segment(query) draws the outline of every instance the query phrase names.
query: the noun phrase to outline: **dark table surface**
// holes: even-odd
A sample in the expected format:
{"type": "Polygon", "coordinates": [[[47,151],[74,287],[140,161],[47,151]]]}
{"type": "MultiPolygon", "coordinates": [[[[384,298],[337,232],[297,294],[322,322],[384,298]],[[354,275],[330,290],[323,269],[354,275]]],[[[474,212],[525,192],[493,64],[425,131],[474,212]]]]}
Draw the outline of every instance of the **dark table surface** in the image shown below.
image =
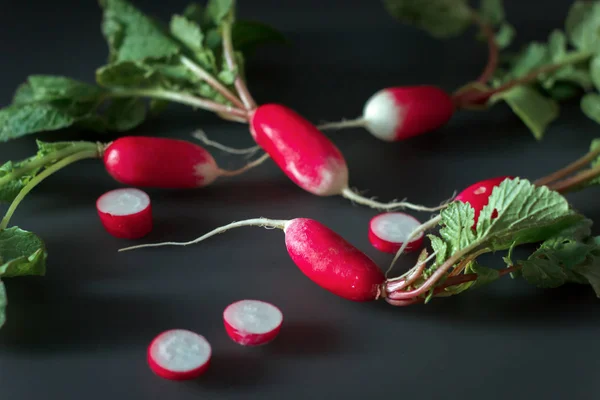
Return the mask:
{"type": "MultiPolygon", "coordinates": [[[[233,231],[196,246],[116,253],[126,243],[108,235],[99,223],[93,203],[100,194],[118,186],[96,161],[87,161],[53,176],[33,191],[16,213],[12,222],[45,238],[49,253],[47,277],[7,279],[8,321],[0,333],[0,398],[8,400],[43,399],[274,399],[393,398],[456,399],[556,398],[587,399],[598,392],[600,303],[589,288],[576,286],[544,291],[510,278],[470,293],[409,308],[394,308],[382,302],[358,304],[335,297],[304,278],[287,256],[281,232],[249,228],[233,231]],[[213,345],[213,365],[207,374],[194,382],[176,383],[156,378],[146,366],[145,353],[149,341],[162,330],[180,327],[204,334],[213,345]],[[263,348],[244,348],[233,343],[224,332],[221,316],[225,305],[242,298],[257,298],[276,303],[285,313],[284,327],[277,341],[263,348]]],[[[430,82],[451,91],[479,73],[486,54],[485,46],[475,44],[470,35],[443,43],[389,18],[378,1],[240,1],[239,16],[263,20],[285,32],[294,46],[262,48],[249,62],[250,88],[259,102],[284,102],[315,122],[357,116],[367,98],[381,87],[430,82]]],[[[537,143],[518,119],[503,105],[485,113],[462,112],[439,131],[394,145],[382,142],[359,129],[330,134],[348,159],[352,185],[382,199],[405,198],[424,204],[438,203],[459,189],[486,177],[508,174],[534,178],[554,170],[584,153],[599,127],[581,115],[576,104],[565,108],[543,142],[537,143]]],[[[186,240],[230,221],[261,216],[276,218],[310,217],[324,222],[386,267],[391,258],[376,251],[368,244],[366,226],[375,211],[355,206],[341,198],[317,198],[297,188],[270,162],[242,176],[223,180],[205,189],[184,192],[152,190],[156,227],[149,237],[140,242],[176,239],[186,240]]],[[[0,104],[7,104],[16,86],[32,73],[62,74],[92,82],[94,69],[105,61],[106,49],[99,30],[100,13],[94,2],[73,1],[4,0],[0,20],[1,45],[0,104]]],[[[211,115],[173,106],[162,116],[143,125],[133,133],[186,138],[200,126],[213,137],[233,146],[252,145],[245,126],[222,121],[211,115]]],[[[508,2],[509,19],[518,27],[519,42],[545,38],[553,27],[560,27],[570,1],[545,2],[541,13],[538,2],[508,2]]],[[[186,0],[161,1],[139,0],[135,4],[163,19],[183,8],[186,0]]],[[[569,196],[575,207],[593,219],[600,220],[596,189],[569,196]]],[[[32,138],[0,145],[0,160],[22,158],[35,150],[32,138]]],[[[82,137],[83,133],[70,131],[42,135],[47,141],[82,137]]],[[[241,159],[214,152],[223,167],[240,165],[241,159]]],[[[113,137],[85,134],[85,138],[108,141],[113,137]]],[[[409,258],[400,265],[405,269],[413,260],[409,258]]]]}

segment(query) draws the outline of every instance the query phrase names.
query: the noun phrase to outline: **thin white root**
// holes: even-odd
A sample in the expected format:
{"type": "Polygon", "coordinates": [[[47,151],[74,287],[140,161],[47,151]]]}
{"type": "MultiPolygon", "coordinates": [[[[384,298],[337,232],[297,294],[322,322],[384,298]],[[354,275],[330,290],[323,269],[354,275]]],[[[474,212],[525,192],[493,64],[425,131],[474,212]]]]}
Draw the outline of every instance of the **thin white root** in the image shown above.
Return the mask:
{"type": "Polygon", "coordinates": [[[325,123],[318,126],[317,125],[317,129],[321,130],[336,129],[341,129],[359,127],[364,127],[367,121],[363,118],[358,118],[351,120],[341,120],[343,121],[325,123]]]}
{"type": "Polygon", "coordinates": [[[243,149],[229,147],[213,140],[209,139],[205,132],[201,128],[192,133],[192,136],[196,139],[202,142],[204,145],[216,148],[226,153],[244,155],[242,154],[252,155],[262,148],[259,146],[255,146],[247,148],[241,148],[243,149]]]}
{"type": "Polygon", "coordinates": [[[229,177],[240,175],[244,173],[253,168],[258,166],[271,157],[267,152],[259,158],[249,163],[243,167],[236,170],[227,170],[219,169],[220,176],[229,177]]]}
{"type": "Polygon", "coordinates": [[[255,218],[231,223],[227,225],[217,228],[194,240],[186,242],[165,242],[150,244],[137,245],[119,249],[118,252],[122,252],[137,249],[149,247],[174,246],[185,246],[198,243],[215,235],[223,233],[231,229],[236,228],[250,226],[284,229],[287,222],[287,220],[275,220],[264,218],[255,218]]]}
{"type": "Polygon", "coordinates": [[[398,282],[397,284],[387,285],[385,289],[389,292],[392,292],[396,290],[402,289],[404,286],[404,281],[412,281],[416,274],[422,271],[421,267],[426,265],[430,261],[437,255],[437,251],[435,251],[425,259],[417,263],[411,270],[412,272],[409,277],[405,278],[406,274],[402,276],[396,278],[388,279],[387,282],[398,282]]]}
{"type": "Polygon", "coordinates": [[[419,235],[419,234],[423,233],[437,225],[441,220],[441,216],[438,215],[432,218],[427,222],[414,229],[409,236],[402,245],[394,257],[385,275],[387,277],[392,270],[395,264],[406,248],[411,241],[413,239],[419,235]]]}
{"type": "Polygon", "coordinates": [[[425,212],[435,212],[447,207],[447,203],[436,207],[427,207],[406,202],[396,202],[384,203],[364,197],[348,188],[342,190],[342,196],[356,203],[368,206],[372,208],[387,211],[391,211],[405,208],[425,212]]]}

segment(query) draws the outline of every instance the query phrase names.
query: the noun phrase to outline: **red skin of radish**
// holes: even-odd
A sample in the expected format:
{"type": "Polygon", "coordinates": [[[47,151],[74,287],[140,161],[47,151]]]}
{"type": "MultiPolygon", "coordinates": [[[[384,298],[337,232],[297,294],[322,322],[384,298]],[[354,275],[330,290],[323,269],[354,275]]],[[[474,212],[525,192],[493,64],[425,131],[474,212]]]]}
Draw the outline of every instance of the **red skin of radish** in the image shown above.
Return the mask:
{"type": "Polygon", "coordinates": [[[113,236],[124,239],[138,239],[144,237],[153,230],[152,207],[151,203],[144,209],[134,214],[124,215],[115,215],[108,213],[102,212],[98,206],[101,196],[96,203],[97,204],[96,209],[102,224],[106,231],[113,236]]]}
{"type": "Polygon", "coordinates": [[[187,380],[194,379],[198,377],[206,372],[210,365],[210,359],[205,363],[201,366],[193,370],[188,371],[184,372],[177,372],[166,369],[159,365],[154,359],[151,354],[151,349],[159,339],[160,340],[162,335],[160,335],[154,339],[148,348],[147,353],[147,361],[152,371],[157,375],[165,379],[177,381],[182,381],[187,380]]]}
{"type": "Polygon", "coordinates": [[[305,190],[316,195],[322,196],[339,195],[348,185],[348,168],[341,152],[329,139],[310,122],[289,108],[278,104],[268,104],[258,107],[251,117],[250,126],[251,133],[257,144],[263,148],[292,181],[305,190]]]}
{"type": "Polygon", "coordinates": [[[470,204],[475,210],[475,225],[477,222],[481,211],[488,203],[489,197],[492,193],[494,187],[499,186],[501,182],[507,179],[512,179],[515,177],[509,176],[502,176],[481,181],[469,186],[456,196],[455,200],[470,204]]]}
{"type": "Polygon", "coordinates": [[[293,261],[306,276],[323,288],[341,297],[358,302],[375,300],[378,295],[380,286],[385,280],[383,273],[371,259],[336,233],[322,224],[314,220],[302,218],[290,220],[285,228],[285,241],[288,252],[293,261]]]}
{"type": "Polygon", "coordinates": [[[278,335],[281,329],[281,323],[274,329],[268,332],[259,334],[252,333],[241,331],[237,329],[229,323],[227,319],[224,316],[224,326],[227,333],[233,341],[239,344],[246,346],[258,346],[266,344],[274,340],[278,335]]]}
{"type": "MultiPolygon", "coordinates": [[[[372,228],[371,229],[371,224],[375,218],[377,218],[380,216],[375,216],[371,221],[369,228],[368,238],[373,247],[383,252],[392,254],[396,254],[401,247],[403,243],[391,242],[381,238],[375,234],[372,228]]],[[[406,247],[404,251],[408,253],[417,250],[421,248],[423,243],[424,235],[421,235],[420,237],[411,241],[406,247]]]]}
{"type": "Polygon", "coordinates": [[[103,159],[107,172],[117,181],[130,186],[172,189],[180,189],[200,187],[210,184],[217,178],[219,170],[213,157],[202,147],[190,142],[176,139],[136,136],[129,136],[115,140],[106,148],[103,159]]]}
{"type": "MultiPolygon", "coordinates": [[[[447,123],[454,114],[455,108],[451,96],[436,86],[424,85],[417,86],[393,87],[384,89],[372,96],[365,108],[365,118],[369,119],[368,115],[376,116],[379,112],[384,113],[396,118],[395,126],[390,127],[393,131],[393,136],[388,133],[381,139],[389,141],[397,141],[407,139],[436,129],[447,123]],[[387,100],[381,100],[381,103],[373,107],[372,113],[368,112],[370,102],[378,96],[387,96],[387,100]],[[393,104],[384,104],[388,100],[393,100],[393,104]]],[[[386,118],[383,114],[379,118],[386,118]]]]}

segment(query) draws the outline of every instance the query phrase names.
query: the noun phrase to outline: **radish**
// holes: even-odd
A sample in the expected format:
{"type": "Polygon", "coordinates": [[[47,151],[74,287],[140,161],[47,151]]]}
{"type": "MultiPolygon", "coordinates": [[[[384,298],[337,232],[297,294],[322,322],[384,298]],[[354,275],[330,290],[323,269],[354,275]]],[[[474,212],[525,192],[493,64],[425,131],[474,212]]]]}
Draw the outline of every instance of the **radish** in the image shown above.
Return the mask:
{"type": "Polygon", "coordinates": [[[267,104],[258,107],[251,115],[250,126],[251,134],[255,140],[294,183],[310,193],[320,196],[340,195],[357,203],[380,209],[386,210],[405,207],[421,211],[434,211],[440,208],[430,208],[403,202],[382,203],[364,197],[349,188],[348,170],[346,162],[338,148],[321,132],[310,122],[289,108],[278,104],[267,104]]]}
{"type": "Polygon", "coordinates": [[[172,329],[164,332],[157,336],[151,343],[147,352],[147,360],[150,368],[157,375],[163,378],[171,380],[187,380],[196,378],[204,373],[209,367],[212,351],[211,347],[208,341],[202,336],[190,331],[181,329],[172,329]]]}
{"type": "MultiPolygon", "coordinates": [[[[408,214],[397,212],[380,214],[372,218],[369,224],[369,239],[372,245],[377,249],[383,252],[394,254],[399,250],[403,243],[409,240],[410,233],[422,224],[415,218],[408,214]]],[[[406,252],[417,250],[422,246],[424,234],[421,232],[417,237],[410,239],[409,243],[406,247],[406,252]]]]}
{"type": "Polygon", "coordinates": [[[322,129],[334,129],[356,127],[363,127],[376,137],[384,141],[392,142],[407,139],[436,129],[447,123],[455,112],[455,107],[451,96],[438,87],[426,85],[398,87],[385,88],[375,93],[365,104],[362,117],[352,120],[324,124],[318,127],[322,129]]]}
{"type": "Polygon", "coordinates": [[[275,339],[279,332],[283,321],[283,316],[280,310],[272,304],[266,302],[255,300],[242,300],[229,305],[224,311],[223,316],[226,331],[233,341],[244,346],[256,346],[268,343],[275,339]]]}
{"type": "Polygon", "coordinates": [[[127,185],[142,187],[165,188],[191,188],[207,186],[216,180],[220,176],[233,176],[242,173],[266,160],[268,157],[264,156],[235,171],[228,171],[220,169],[209,152],[199,145],[183,140],[163,138],[130,136],[118,139],[107,146],[103,158],[107,172],[117,181],[127,185]]]}
{"type": "Polygon", "coordinates": [[[102,224],[107,232],[116,237],[128,239],[138,239],[148,234],[152,229],[153,225],[151,204],[150,197],[144,192],[138,189],[132,188],[123,188],[110,191],[99,197],[96,203],[96,208],[102,224]]]}
{"type": "Polygon", "coordinates": [[[134,246],[118,250],[124,251],[147,247],[155,247],[169,245],[175,245],[184,246],[200,242],[214,235],[222,233],[230,229],[247,226],[258,226],[282,229],[285,234],[285,242],[289,256],[303,273],[310,279],[318,285],[332,293],[344,298],[355,301],[367,301],[377,299],[380,295],[385,278],[381,270],[369,257],[353,246],[332,230],[315,220],[303,218],[298,218],[290,220],[274,220],[262,218],[256,218],[232,223],[218,228],[190,242],[169,242],[134,246]]]}
{"type": "MultiPolygon", "coordinates": [[[[481,210],[488,204],[489,197],[492,193],[494,187],[498,186],[502,182],[507,179],[512,179],[515,177],[509,176],[503,176],[480,181],[468,187],[458,194],[455,199],[461,202],[470,204],[475,211],[475,216],[474,220],[476,225],[481,210]]],[[[492,216],[493,218],[494,212],[492,216]]]]}

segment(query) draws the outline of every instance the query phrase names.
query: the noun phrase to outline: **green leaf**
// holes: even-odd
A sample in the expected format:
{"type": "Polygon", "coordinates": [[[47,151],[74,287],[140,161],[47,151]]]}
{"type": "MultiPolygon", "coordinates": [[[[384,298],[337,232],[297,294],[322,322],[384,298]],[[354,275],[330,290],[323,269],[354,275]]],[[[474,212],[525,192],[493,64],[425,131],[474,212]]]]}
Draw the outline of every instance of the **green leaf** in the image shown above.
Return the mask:
{"type": "Polygon", "coordinates": [[[439,266],[444,263],[448,256],[448,245],[440,238],[434,235],[428,235],[430,240],[433,251],[436,252],[436,260],[434,265],[435,267],[439,266]]]}
{"type": "Polygon", "coordinates": [[[160,87],[162,82],[162,77],[153,69],[144,63],[131,61],[125,61],[107,65],[96,70],[96,80],[101,86],[111,88],[147,88],[160,87]]]}
{"type": "Polygon", "coordinates": [[[584,218],[580,215],[574,212],[565,198],[558,193],[549,189],[545,186],[536,186],[524,179],[515,178],[505,180],[498,186],[494,188],[486,206],[481,211],[476,228],[478,241],[485,243],[486,247],[494,251],[507,249],[515,245],[540,242],[549,238],[564,230],[577,224],[584,218]]]}
{"type": "Polygon", "coordinates": [[[505,14],[502,0],[481,0],[479,10],[479,14],[489,23],[495,26],[501,24],[505,18],[505,14]]]}
{"type": "Polygon", "coordinates": [[[597,90],[600,90],[600,55],[593,58],[590,63],[590,72],[592,81],[597,90]]]}
{"type": "Polygon", "coordinates": [[[546,93],[553,99],[557,101],[563,101],[575,98],[581,96],[582,90],[580,86],[565,82],[557,81],[549,88],[545,89],[546,93]]]}
{"type": "Polygon", "coordinates": [[[174,15],[171,20],[170,27],[171,34],[194,52],[203,52],[203,42],[204,36],[199,25],[195,22],[183,16],[178,15],[174,15]]]}
{"type": "MultiPolygon", "coordinates": [[[[591,144],[590,149],[590,151],[595,151],[599,149],[600,147],[600,139],[594,139],[591,144]]],[[[600,166],[600,156],[597,156],[590,164],[590,168],[595,168],[600,166]]],[[[600,185],[600,177],[596,177],[596,178],[588,182],[587,185],[600,185]]],[[[600,104],[597,105],[599,111],[597,112],[600,113],[600,104]]],[[[597,99],[598,103],[600,103],[600,99],[597,99]]]]}
{"type": "Polygon", "coordinates": [[[388,12],[399,21],[406,24],[412,25],[427,32],[434,37],[439,38],[446,38],[455,37],[463,33],[471,23],[471,12],[467,0],[384,0],[384,4],[388,12]]]}
{"type": "Polygon", "coordinates": [[[522,267],[521,270],[523,278],[528,282],[540,288],[556,288],[567,282],[567,275],[554,257],[550,258],[543,258],[533,257],[522,263],[522,267]]]}
{"type": "Polygon", "coordinates": [[[600,124],[600,94],[594,93],[589,93],[584,95],[581,99],[580,106],[583,113],[589,118],[600,124]]]}
{"type": "Polygon", "coordinates": [[[146,105],[143,99],[137,98],[124,98],[115,100],[111,103],[104,113],[104,117],[110,129],[119,132],[124,132],[132,129],[140,125],[146,119],[146,105]]]}
{"type": "Polygon", "coordinates": [[[556,101],[550,98],[545,97],[534,89],[528,86],[517,86],[507,91],[502,92],[492,97],[491,101],[495,102],[503,99],[531,131],[537,140],[541,140],[548,125],[558,117],[559,113],[559,107],[556,101]]]}
{"type": "Polygon", "coordinates": [[[482,266],[476,262],[471,262],[466,272],[475,273],[478,275],[471,288],[479,287],[490,283],[498,279],[500,275],[498,270],[482,266]]]}
{"type": "Polygon", "coordinates": [[[570,42],[576,48],[582,51],[588,51],[596,53],[600,51],[600,3],[596,1],[575,1],[570,9],[565,24],[565,29],[570,42]]]}
{"type": "Polygon", "coordinates": [[[13,105],[17,105],[29,103],[35,101],[35,95],[31,86],[28,82],[26,82],[19,85],[16,90],[13,96],[12,103],[13,105]]]}
{"type": "Polygon", "coordinates": [[[205,14],[208,19],[215,25],[220,25],[223,20],[228,19],[232,20],[234,11],[234,0],[209,0],[207,5],[205,14]]]}
{"type": "Polygon", "coordinates": [[[185,9],[183,13],[183,16],[188,19],[197,23],[201,23],[204,14],[203,9],[201,5],[197,3],[190,3],[185,9]]]}
{"type": "Polygon", "coordinates": [[[495,38],[497,46],[502,50],[510,46],[516,35],[516,30],[511,24],[507,23],[500,24],[500,26],[496,34],[495,38]]]}
{"type": "Polygon", "coordinates": [[[65,128],[73,125],[77,118],[68,111],[51,104],[45,103],[32,103],[28,104],[13,105],[0,110],[0,141],[4,142],[30,134],[46,131],[51,131],[65,128]]]}
{"type": "Polygon", "coordinates": [[[117,61],[124,61],[143,60],[149,58],[161,58],[175,55],[180,52],[180,47],[161,27],[150,18],[125,0],[100,0],[100,4],[104,11],[103,18],[103,32],[109,44],[112,62],[117,61]]]}
{"type": "Polygon", "coordinates": [[[267,25],[259,22],[249,21],[244,21],[240,20],[235,22],[232,29],[232,40],[234,48],[239,51],[247,54],[253,51],[258,47],[267,43],[280,44],[287,44],[287,40],[282,33],[267,25]]]}
{"type": "Polygon", "coordinates": [[[5,288],[3,283],[0,279],[0,327],[1,329],[6,320],[6,314],[7,298],[5,288]]]}
{"type": "Polygon", "coordinates": [[[546,64],[550,61],[550,56],[548,46],[545,44],[537,42],[533,42],[529,44],[522,50],[514,61],[509,76],[510,79],[519,78],[524,76],[536,69],[546,64]]]}
{"type": "Polygon", "coordinates": [[[31,101],[71,100],[82,101],[96,101],[104,92],[101,88],[63,76],[41,75],[33,75],[28,78],[29,89],[32,95],[31,101]]]}
{"type": "Polygon", "coordinates": [[[441,220],[440,224],[442,227],[439,232],[441,237],[447,245],[449,254],[453,254],[475,242],[475,236],[472,228],[474,225],[474,209],[467,203],[455,201],[440,212],[441,220]]]}
{"type": "Polygon", "coordinates": [[[0,277],[4,278],[9,277],[36,275],[40,276],[45,274],[45,262],[47,257],[47,253],[43,241],[35,234],[21,229],[17,227],[12,227],[0,231],[0,277]]]}

